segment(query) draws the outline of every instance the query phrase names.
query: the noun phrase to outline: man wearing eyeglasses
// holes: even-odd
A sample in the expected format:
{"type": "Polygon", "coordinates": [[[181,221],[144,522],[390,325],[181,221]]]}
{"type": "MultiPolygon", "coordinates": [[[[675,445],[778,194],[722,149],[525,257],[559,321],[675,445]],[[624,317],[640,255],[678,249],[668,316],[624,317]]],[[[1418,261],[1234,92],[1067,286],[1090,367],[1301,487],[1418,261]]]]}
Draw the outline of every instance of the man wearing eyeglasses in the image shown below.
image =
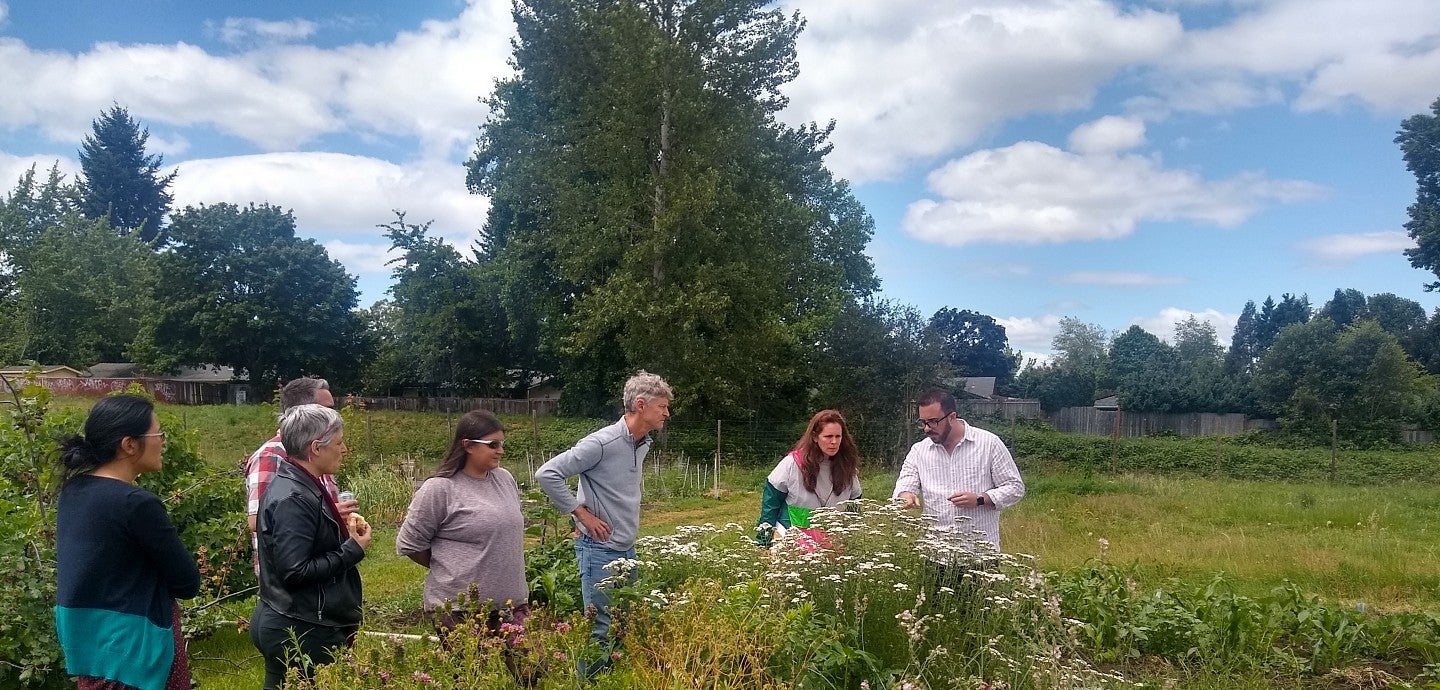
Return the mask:
{"type": "MultiPolygon", "coordinates": [[[[247,519],[251,535],[255,572],[259,574],[257,526],[257,517],[261,498],[269,485],[280,463],[289,460],[277,430],[276,435],[251,454],[245,464],[247,495],[247,519]]],[[[334,409],[335,402],[326,379],[311,377],[303,377],[289,382],[282,387],[280,397],[280,412],[304,404],[317,404],[334,409]]],[[[333,475],[320,475],[321,484],[337,504],[343,519],[357,510],[358,502],[354,500],[338,501],[338,488],[333,475]]]]}
{"type": "Polygon", "coordinates": [[[999,550],[1000,545],[999,512],[1017,503],[1025,495],[1025,486],[1007,446],[994,434],[969,424],[955,415],[955,400],[948,392],[936,389],[925,393],[919,400],[919,423],[927,437],[912,446],[905,459],[892,496],[905,508],[921,506],[924,515],[933,519],[940,529],[972,529],[999,550]],[[964,528],[957,521],[962,517],[970,519],[964,528]]]}
{"type": "Polygon", "coordinates": [[[581,533],[575,541],[584,606],[594,610],[591,638],[604,653],[598,659],[579,659],[579,673],[587,681],[610,664],[609,651],[614,643],[609,639],[611,595],[608,588],[599,586],[601,581],[621,573],[634,581],[633,567],[622,566],[612,571],[606,567],[617,561],[633,564],[636,554],[634,546],[639,526],[643,463],[650,447],[649,433],[662,428],[670,415],[669,406],[674,392],[661,377],[642,370],[626,382],[623,391],[624,414],[620,420],[587,436],[570,449],[545,462],[535,473],[536,482],[560,511],[572,515],[581,533]],[[565,479],[578,475],[578,495],[570,491],[565,479]]]}

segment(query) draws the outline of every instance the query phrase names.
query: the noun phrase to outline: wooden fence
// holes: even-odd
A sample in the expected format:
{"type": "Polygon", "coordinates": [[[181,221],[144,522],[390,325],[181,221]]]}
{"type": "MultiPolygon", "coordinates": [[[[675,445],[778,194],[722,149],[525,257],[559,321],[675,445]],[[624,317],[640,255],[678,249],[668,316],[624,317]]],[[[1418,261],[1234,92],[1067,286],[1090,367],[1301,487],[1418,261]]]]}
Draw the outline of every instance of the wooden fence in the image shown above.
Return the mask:
{"type": "Polygon", "coordinates": [[[530,400],[497,398],[433,397],[358,397],[357,400],[361,402],[369,409],[435,412],[462,413],[475,409],[486,409],[498,414],[554,416],[558,410],[558,401],[551,399],[536,399],[530,400]]]}
{"type": "Polygon", "coordinates": [[[1050,423],[1061,431],[1093,435],[1135,437],[1169,433],[1180,436],[1233,436],[1252,428],[1246,415],[1239,413],[1188,413],[1176,414],[1127,412],[1086,407],[1070,407],[1061,409],[1047,416],[1050,423]]]}
{"type": "Polygon", "coordinates": [[[981,400],[956,400],[957,413],[962,417],[983,417],[1003,419],[1007,421],[1014,421],[1018,419],[1045,419],[1039,400],[1013,400],[1003,401],[981,400]]]}

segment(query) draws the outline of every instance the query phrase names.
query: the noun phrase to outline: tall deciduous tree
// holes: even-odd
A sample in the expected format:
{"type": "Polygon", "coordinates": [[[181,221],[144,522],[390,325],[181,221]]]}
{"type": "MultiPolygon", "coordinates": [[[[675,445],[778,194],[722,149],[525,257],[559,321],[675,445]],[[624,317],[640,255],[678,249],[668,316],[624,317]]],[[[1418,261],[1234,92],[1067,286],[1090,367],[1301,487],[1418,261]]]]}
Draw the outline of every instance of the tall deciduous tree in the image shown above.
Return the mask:
{"type": "Polygon", "coordinates": [[[0,332],[0,359],[60,363],[83,368],[100,361],[118,361],[136,335],[155,277],[154,256],[148,247],[132,236],[119,234],[103,219],[87,219],[78,214],[79,193],[53,166],[44,182],[38,180],[33,167],[22,176],[14,190],[0,201],[0,251],[5,269],[0,271],[0,322],[7,324],[0,332]]]}
{"type": "MultiPolygon", "coordinates": [[[[1407,208],[1409,219],[1404,226],[1410,237],[1415,240],[1417,246],[1404,250],[1413,267],[1432,271],[1440,277],[1440,97],[1431,106],[1431,114],[1419,113],[1402,121],[1394,142],[1399,145],[1408,170],[1415,176],[1417,181],[1416,202],[1407,208]]],[[[1426,291],[1440,289],[1440,281],[1425,284],[1426,291]]]]}
{"type": "Polygon", "coordinates": [[[268,395],[277,381],[311,373],[324,376],[341,388],[356,380],[362,341],[355,307],[358,299],[355,279],[314,240],[296,238],[293,214],[271,205],[238,207],[230,203],[187,208],[175,214],[170,227],[173,245],[160,255],[161,272],[155,310],[147,317],[134,349],[135,361],[151,371],[166,371],[182,365],[227,365],[247,374],[256,395],[268,395]]]}
{"type": "Polygon", "coordinates": [[[428,235],[430,224],[418,225],[405,222],[404,213],[397,213],[397,219],[381,227],[401,255],[393,261],[393,344],[405,369],[397,372],[402,384],[436,390],[494,395],[513,382],[507,370],[510,359],[504,314],[492,283],[475,261],[466,261],[457,250],[439,238],[428,235]]]}
{"type": "Polygon", "coordinates": [[[793,415],[815,374],[804,369],[808,350],[847,298],[862,298],[876,287],[872,268],[863,251],[874,224],[843,182],[833,178],[823,165],[829,128],[785,126],[773,116],[786,103],[778,88],[796,76],[795,41],[803,23],[757,0],[520,0],[514,4],[516,77],[498,84],[467,177],[471,190],[491,196],[484,252],[499,262],[500,289],[516,340],[538,343],[557,364],[568,408],[592,413],[611,407],[618,384],[637,367],[662,372],[681,390],[684,406],[726,415],[793,415]]]}
{"type": "Polygon", "coordinates": [[[959,374],[966,376],[996,376],[996,388],[1008,391],[1021,362],[1021,355],[1010,349],[1005,329],[990,316],[968,310],[956,310],[946,306],[932,315],[928,327],[939,339],[946,358],[959,374]]]}
{"type": "Polygon", "coordinates": [[[822,336],[812,368],[823,373],[815,382],[812,408],[831,407],[839,409],[856,421],[893,419],[898,415],[909,414],[907,405],[925,390],[950,374],[951,369],[943,353],[943,345],[934,330],[927,327],[925,318],[912,307],[891,302],[871,300],[846,304],[822,336]]]}
{"type": "Polygon", "coordinates": [[[1051,344],[1056,356],[1050,363],[1027,366],[1017,378],[1017,383],[1025,395],[1039,399],[1044,409],[1051,410],[1069,406],[1092,406],[1098,393],[1110,385],[1106,332],[1102,327],[1086,323],[1074,317],[1063,317],[1051,344]]]}
{"type": "Polygon", "coordinates": [[[93,121],[92,134],[86,136],[78,153],[83,172],[81,186],[84,213],[91,218],[109,217],[111,225],[123,231],[139,233],[139,238],[146,242],[164,242],[163,224],[173,199],[169,189],[179,171],[162,174],[163,156],[146,154],[149,130],[142,129],[123,107],[116,105],[93,121]]]}

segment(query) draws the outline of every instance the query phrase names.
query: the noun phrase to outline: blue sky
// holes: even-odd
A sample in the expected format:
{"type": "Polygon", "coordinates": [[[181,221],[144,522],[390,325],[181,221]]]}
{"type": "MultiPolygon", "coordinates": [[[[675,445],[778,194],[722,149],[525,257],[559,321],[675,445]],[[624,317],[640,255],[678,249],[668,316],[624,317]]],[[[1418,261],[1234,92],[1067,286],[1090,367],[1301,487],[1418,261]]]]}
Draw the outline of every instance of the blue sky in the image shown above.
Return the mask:
{"type": "MultiPolygon", "coordinates": [[[[1402,295],[1435,310],[1440,296],[1421,289],[1435,275],[1412,268],[1401,252],[1412,243],[1401,230],[1416,187],[1392,141],[1401,118],[1423,111],[1440,95],[1440,4],[1431,0],[974,0],[791,0],[809,23],[799,45],[802,76],[787,88],[789,123],[838,121],[830,168],[850,181],[878,225],[869,250],[882,279],[882,297],[913,305],[927,315],[944,306],[981,311],[1006,324],[1013,347],[1043,356],[1060,318],[1069,315],[1117,332],[1134,323],[1167,337],[1175,322],[1194,315],[1213,322],[1225,345],[1245,300],[1305,292],[1318,308],[1338,287],[1402,295]]],[[[77,171],[76,150],[92,119],[113,102],[123,105],[151,131],[151,149],[179,168],[176,204],[269,202],[295,210],[301,233],[318,239],[359,278],[364,306],[386,295],[388,246],[376,228],[400,208],[461,247],[475,239],[489,202],[465,191],[463,164],[487,110],[480,101],[509,70],[510,0],[383,2],[0,1],[0,180],[6,190],[30,164],[77,171]]]]}

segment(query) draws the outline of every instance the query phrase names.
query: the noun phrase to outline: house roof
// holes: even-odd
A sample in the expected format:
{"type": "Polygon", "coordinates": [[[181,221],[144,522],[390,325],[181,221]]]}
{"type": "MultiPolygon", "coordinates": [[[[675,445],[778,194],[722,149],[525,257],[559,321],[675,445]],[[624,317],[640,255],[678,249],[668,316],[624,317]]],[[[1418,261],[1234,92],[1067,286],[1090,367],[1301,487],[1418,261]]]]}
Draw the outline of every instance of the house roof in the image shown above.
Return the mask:
{"type": "MultiPolygon", "coordinates": [[[[39,375],[68,372],[75,377],[82,377],[84,373],[66,365],[39,365],[39,375]]],[[[30,371],[32,367],[28,365],[17,365],[0,368],[0,374],[11,377],[23,376],[30,371]]]]}
{"type": "Polygon", "coordinates": [[[99,363],[89,367],[89,376],[93,378],[148,378],[162,380],[208,383],[226,383],[249,380],[244,376],[236,377],[233,368],[224,366],[206,365],[195,367],[180,367],[176,373],[168,375],[148,376],[141,372],[135,363],[99,363]]]}
{"type": "Polygon", "coordinates": [[[964,393],[980,398],[992,398],[994,394],[996,382],[996,377],[963,377],[963,389],[964,393]]]}
{"type": "Polygon", "coordinates": [[[132,363],[97,363],[88,368],[89,376],[93,378],[133,378],[139,376],[138,372],[137,365],[132,363]]]}
{"type": "Polygon", "coordinates": [[[1094,408],[1101,409],[1115,410],[1119,408],[1118,401],[1118,396],[1113,395],[1099,399],[1094,402],[1094,408]]]}

